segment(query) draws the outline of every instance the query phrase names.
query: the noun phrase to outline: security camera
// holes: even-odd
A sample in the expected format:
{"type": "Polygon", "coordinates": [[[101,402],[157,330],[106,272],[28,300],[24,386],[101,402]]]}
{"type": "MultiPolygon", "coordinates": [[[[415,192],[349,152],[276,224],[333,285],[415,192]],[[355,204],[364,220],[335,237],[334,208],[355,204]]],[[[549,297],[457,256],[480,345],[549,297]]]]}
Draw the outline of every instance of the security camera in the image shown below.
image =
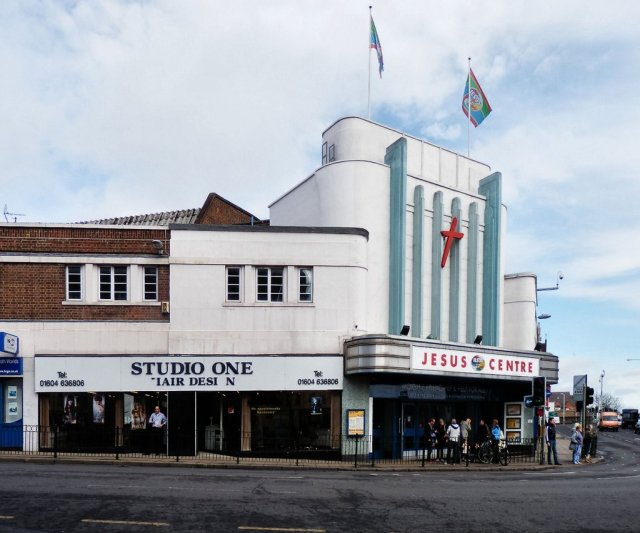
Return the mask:
{"type": "Polygon", "coordinates": [[[558,274],[558,278],[559,280],[563,280],[564,278],[564,276],[562,272],[559,272],[558,274]]]}

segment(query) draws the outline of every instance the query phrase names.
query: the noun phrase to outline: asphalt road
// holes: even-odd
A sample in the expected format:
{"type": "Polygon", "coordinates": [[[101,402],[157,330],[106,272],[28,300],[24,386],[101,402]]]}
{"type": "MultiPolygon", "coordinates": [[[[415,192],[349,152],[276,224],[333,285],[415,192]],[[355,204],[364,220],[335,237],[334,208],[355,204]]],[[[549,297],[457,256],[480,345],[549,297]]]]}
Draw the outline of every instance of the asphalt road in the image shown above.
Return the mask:
{"type": "Polygon", "coordinates": [[[640,437],[627,430],[599,436],[599,451],[605,460],[597,464],[576,466],[568,464],[547,470],[519,471],[508,468],[501,471],[468,471],[462,466],[459,471],[397,472],[332,471],[234,470],[71,464],[38,464],[0,461],[0,532],[154,532],[171,531],[328,533],[333,532],[411,532],[415,531],[530,532],[565,532],[640,531],[635,507],[640,488],[640,437]]]}

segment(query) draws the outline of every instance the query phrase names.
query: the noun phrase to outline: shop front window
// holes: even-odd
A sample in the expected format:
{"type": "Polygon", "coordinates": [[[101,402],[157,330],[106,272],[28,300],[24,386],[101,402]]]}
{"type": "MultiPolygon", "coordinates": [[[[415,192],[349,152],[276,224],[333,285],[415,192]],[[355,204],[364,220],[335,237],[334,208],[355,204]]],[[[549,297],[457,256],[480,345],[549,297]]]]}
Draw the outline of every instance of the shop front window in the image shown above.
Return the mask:
{"type": "Polygon", "coordinates": [[[251,447],[253,451],[267,451],[306,450],[310,451],[331,449],[332,445],[331,436],[331,410],[330,393],[323,391],[299,391],[292,393],[285,393],[267,392],[253,393],[250,400],[251,420],[251,447]]]}

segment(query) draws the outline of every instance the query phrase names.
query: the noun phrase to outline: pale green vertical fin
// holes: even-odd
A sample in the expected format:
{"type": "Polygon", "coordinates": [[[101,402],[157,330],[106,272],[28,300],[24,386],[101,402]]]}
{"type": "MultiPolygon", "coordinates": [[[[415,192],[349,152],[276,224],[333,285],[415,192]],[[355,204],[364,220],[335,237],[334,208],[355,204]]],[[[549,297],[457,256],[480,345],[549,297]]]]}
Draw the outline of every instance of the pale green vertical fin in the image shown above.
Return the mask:
{"type": "MultiPolygon", "coordinates": [[[[459,340],[460,287],[460,240],[455,240],[450,251],[450,256],[448,260],[450,276],[449,291],[449,327],[448,340],[456,342],[459,340]]],[[[455,216],[458,221],[456,231],[461,232],[462,221],[461,212],[461,204],[459,198],[454,198],[452,202],[452,211],[451,209],[452,221],[455,216]]]]}
{"type": "Polygon", "coordinates": [[[385,163],[390,166],[390,231],[389,254],[389,334],[398,335],[404,323],[404,308],[405,296],[404,291],[406,251],[405,243],[406,229],[406,177],[407,157],[406,138],[400,138],[386,149],[385,163]]]}
{"type": "Polygon", "coordinates": [[[413,242],[412,284],[412,322],[411,326],[412,336],[417,337],[422,337],[423,311],[423,244],[424,222],[424,189],[421,185],[414,188],[413,242]]]}
{"type": "Polygon", "coordinates": [[[479,193],[486,197],[484,225],[483,248],[482,327],[483,344],[497,347],[499,339],[499,315],[501,294],[500,265],[501,209],[502,202],[501,193],[501,173],[495,173],[480,180],[479,193]]]}
{"type": "Polygon", "coordinates": [[[478,245],[479,229],[478,206],[476,202],[472,202],[469,207],[469,226],[467,234],[467,268],[466,321],[466,335],[465,339],[467,343],[473,343],[477,334],[477,294],[478,272],[478,245]]]}
{"type": "Polygon", "coordinates": [[[430,337],[436,339],[441,339],[441,310],[442,276],[441,261],[443,250],[442,237],[441,233],[443,221],[443,196],[441,191],[434,193],[433,202],[432,246],[432,255],[431,268],[432,272],[431,293],[431,328],[430,337]]]}

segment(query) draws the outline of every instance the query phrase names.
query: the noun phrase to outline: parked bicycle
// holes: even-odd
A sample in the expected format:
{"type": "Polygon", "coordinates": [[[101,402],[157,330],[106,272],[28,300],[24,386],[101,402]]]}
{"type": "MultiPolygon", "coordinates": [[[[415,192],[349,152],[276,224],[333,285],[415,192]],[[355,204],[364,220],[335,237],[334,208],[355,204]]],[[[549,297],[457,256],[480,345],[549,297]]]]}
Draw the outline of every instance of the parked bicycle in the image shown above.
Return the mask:
{"type": "Polygon", "coordinates": [[[509,464],[510,460],[508,447],[506,441],[500,441],[497,445],[491,440],[487,440],[479,445],[476,451],[476,457],[479,462],[486,464],[494,463],[506,466],[509,464]]]}

